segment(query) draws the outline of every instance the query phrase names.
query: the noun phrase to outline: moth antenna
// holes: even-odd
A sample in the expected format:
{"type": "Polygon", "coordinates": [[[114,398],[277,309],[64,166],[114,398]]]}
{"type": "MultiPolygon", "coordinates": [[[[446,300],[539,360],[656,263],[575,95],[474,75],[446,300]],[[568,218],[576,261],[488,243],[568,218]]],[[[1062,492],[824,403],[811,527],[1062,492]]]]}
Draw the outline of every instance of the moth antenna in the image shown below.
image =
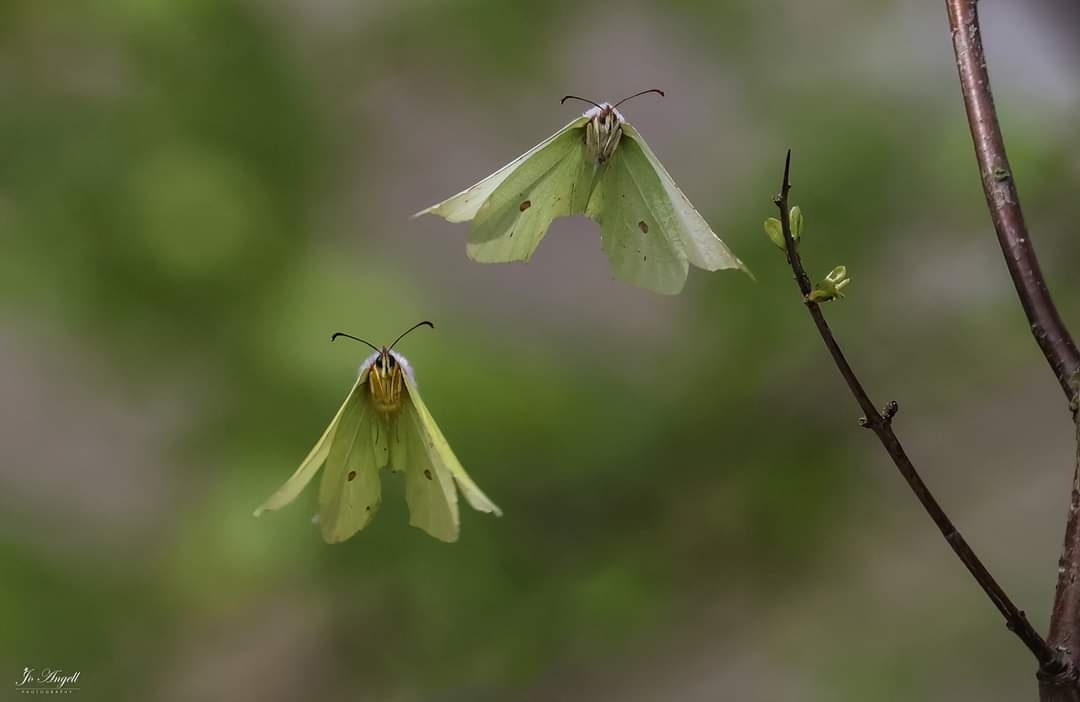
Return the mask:
{"type": "Polygon", "coordinates": [[[603,109],[599,104],[591,100],[577,96],[571,95],[566,95],[560,100],[560,104],[564,104],[567,99],[574,99],[582,101],[593,105],[598,108],[603,109]]]}
{"type": "Polygon", "coordinates": [[[392,344],[387,347],[387,351],[393,349],[396,344],[409,333],[422,326],[427,326],[433,329],[435,328],[433,323],[425,320],[418,323],[399,335],[392,344]]]}
{"type": "Polygon", "coordinates": [[[335,341],[339,336],[354,340],[363,343],[367,345],[377,352],[381,350],[379,348],[367,341],[354,336],[344,332],[339,331],[332,334],[331,338],[331,342],[335,341]]]}
{"type": "Polygon", "coordinates": [[[613,107],[617,107],[621,104],[627,101],[636,97],[651,93],[657,93],[662,97],[666,96],[663,90],[657,89],[649,89],[634,94],[624,98],[615,103],[613,107]]]}

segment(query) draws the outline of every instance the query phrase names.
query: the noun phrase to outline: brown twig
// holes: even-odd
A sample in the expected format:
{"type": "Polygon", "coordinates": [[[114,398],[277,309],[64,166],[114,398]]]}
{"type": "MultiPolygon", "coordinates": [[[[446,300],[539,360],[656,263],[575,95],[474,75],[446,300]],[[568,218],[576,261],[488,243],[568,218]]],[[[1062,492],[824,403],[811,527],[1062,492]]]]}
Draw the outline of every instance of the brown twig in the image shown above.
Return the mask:
{"type": "Polygon", "coordinates": [[[1080,387],[1080,353],[1058,313],[1045,282],[1023,217],[1014,177],[1008,161],[991,90],[975,0],[945,0],[964,102],[988,208],[1012,280],[1036,341],[1066,395],[1077,426],[1077,453],[1070,504],[1048,637],[1050,645],[1065,656],[1060,671],[1040,671],[1042,699],[1080,699],[1080,692],[1077,688],[1077,672],[1080,668],[1080,415],[1077,398],[1080,387]]]}
{"type": "Polygon", "coordinates": [[[1080,368],[1080,353],[1059,314],[1046,286],[1023,216],[1013,174],[1008,161],[992,95],[981,37],[975,0],[946,0],[963,97],[988,207],[1009,272],[1037,342],[1070,402],[1076,397],[1076,376],[1080,368]]]}
{"type": "Polygon", "coordinates": [[[791,185],[789,180],[791,155],[788,151],[780,193],[773,199],[780,212],[780,222],[786,246],[788,264],[791,268],[807,309],[821,337],[851,392],[864,414],[860,421],[860,425],[872,430],[923,507],[935,523],[950,546],[1006,620],[1007,627],[1017,635],[1039,661],[1040,669],[1051,668],[1059,665],[1056,654],[1033,628],[1022,611],[1017,608],[979,559],[945,513],[917,472],[892,429],[892,420],[898,409],[896,402],[889,402],[883,410],[878,410],[847,361],[823,315],[820,305],[810,299],[812,287],[791,231],[788,198],[791,185]]]}

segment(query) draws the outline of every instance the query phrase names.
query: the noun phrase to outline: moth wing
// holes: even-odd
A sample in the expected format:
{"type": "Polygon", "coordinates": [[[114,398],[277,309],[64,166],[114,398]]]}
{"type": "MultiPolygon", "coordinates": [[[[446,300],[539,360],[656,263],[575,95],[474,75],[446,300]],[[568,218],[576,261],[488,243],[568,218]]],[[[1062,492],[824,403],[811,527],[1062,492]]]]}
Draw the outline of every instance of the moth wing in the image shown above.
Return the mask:
{"type": "Polygon", "coordinates": [[[692,205],[638,132],[629,123],[623,123],[623,136],[628,138],[622,140],[617,150],[623,152],[627,165],[643,181],[651,185],[643,192],[650,209],[655,217],[666,222],[665,229],[677,237],[686,257],[694,266],[711,271],[734,268],[742,270],[753,277],[748,268],[743,263],[712,230],[705,220],[692,205]],[[652,177],[646,177],[647,171],[655,175],[659,188],[652,177]]]}
{"type": "Polygon", "coordinates": [[[651,168],[641,169],[628,157],[628,151],[636,149],[634,142],[623,139],[609,159],[598,184],[588,203],[587,215],[602,227],[602,250],[608,256],[615,278],[663,294],[676,294],[683,288],[688,274],[687,258],[670,216],[658,216],[655,210],[656,192],[662,188],[658,174],[651,168]]]}
{"type": "Polygon", "coordinates": [[[413,218],[428,214],[435,214],[451,222],[462,222],[472,220],[484,203],[501,184],[521,167],[528,165],[531,159],[559,139],[568,131],[583,126],[587,121],[583,116],[572,121],[563,128],[522,155],[467,189],[443,201],[414,214],[413,218]]]}
{"type": "Polygon", "coordinates": [[[260,506],[254,512],[254,516],[258,517],[265,511],[277,510],[293,501],[312,479],[317,471],[325,462],[330,452],[333,438],[347,408],[354,402],[357,395],[363,394],[363,386],[367,378],[366,370],[359,377],[323,434],[292,476],[260,506]]]}
{"type": "Polygon", "coordinates": [[[447,441],[435,422],[417,390],[415,381],[406,374],[405,381],[409,403],[415,413],[415,425],[428,459],[432,464],[449,474],[461,490],[470,506],[479,511],[501,516],[502,512],[483,492],[468,475],[451,449],[447,441]]]}
{"type": "Polygon", "coordinates": [[[511,174],[495,189],[476,214],[469,232],[467,253],[474,261],[490,263],[529,260],[555,218],[584,212],[598,174],[597,165],[587,157],[584,139],[584,126],[566,128],[547,146],[538,152],[511,174]]]}
{"type": "Polygon", "coordinates": [[[319,494],[319,523],[324,540],[329,544],[344,541],[366,526],[377,512],[381,500],[380,469],[387,465],[389,453],[387,423],[373,406],[370,394],[361,389],[350,396],[333,437],[326,461],[319,494]]]}
{"type": "Polygon", "coordinates": [[[432,456],[434,452],[428,445],[422,419],[413,403],[407,399],[404,403],[399,420],[399,438],[393,454],[394,467],[405,472],[405,494],[410,516],[409,524],[423,530],[433,537],[446,542],[457,541],[459,530],[459,514],[456,488],[451,474],[442,460],[432,456]]]}

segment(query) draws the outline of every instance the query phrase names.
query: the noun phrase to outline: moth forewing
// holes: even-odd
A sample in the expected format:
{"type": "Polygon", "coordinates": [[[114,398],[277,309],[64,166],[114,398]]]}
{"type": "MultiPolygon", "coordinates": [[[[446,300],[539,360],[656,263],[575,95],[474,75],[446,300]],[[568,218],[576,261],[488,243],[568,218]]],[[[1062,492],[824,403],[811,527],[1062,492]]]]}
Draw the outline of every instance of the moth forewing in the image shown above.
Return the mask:
{"type": "Polygon", "coordinates": [[[481,207],[504,180],[527,163],[539,152],[569,131],[583,126],[587,121],[585,117],[579,117],[566,125],[555,133],[503,167],[461,192],[414,214],[413,218],[428,214],[435,214],[453,223],[469,221],[474,218],[481,207]]]}
{"type": "Polygon", "coordinates": [[[688,274],[688,262],[676,233],[671,230],[670,216],[662,212],[658,213],[648,207],[645,192],[660,189],[659,179],[650,171],[635,173],[630,170],[627,160],[627,148],[634,148],[628,143],[614,154],[605,168],[586,214],[601,226],[603,250],[617,279],[663,294],[676,294],[683,288],[688,274]]]}
{"type": "Polygon", "coordinates": [[[368,373],[362,372],[347,395],[345,400],[318,441],[291,477],[261,505],[254,512],[254,516],[258,517],[265,511],[273,511],[285,506],[292,502],[315,476],[319,468],[323,466],[330,451],[334,433],[346,409],[359,393],[364,393],[368,373]]]}
{"type": "Polygon", "coordinates": [[[372,393],[362,391],[348,404],[337,428],[326,461],[319,492],[320,526],[324,540],[330,543],[344,541],[366,526],[375,515],[381,502],[380,469],[385,466],[389,456],[385,431],[382,425],[385,420],[375,407],[372,393]]]}
{"type": "Polygon", "coordinates": [[[405,375],[405,385],[409,401],[416,412],[418,429],[428,456],[433,464],[440,464],[450,474],[472,508],[485,513],[492,513],[500,517],[503,512],[484,494],[467,473],[456,457],[423,401],[416,387],[415,381],[411,376],[405,375]]]}
{"type": "Polygon", "coordinates": [[[504,181],[479,211],[469,231],[467,251],[471,259],[481,262],[505,262],[529,259],[555,218],[583,212],[592,186],[594,168],[587,161],[582,136],[579,130],[562,136],[504,181]]]}
{"type": "Polygon", "coordinates": [[[399,469],[404,470],[406,499],[410,515],[409,524],[423,530],[430,535],[443,541],[452,542],[457,541],[459,529],[459,513],[456,488],[452,477],[440,460],[432,460],[431,449],[427,444],[418,413],[410,400],[406,399],[400,417],[401,445],[404,449],[400,458],[395,456],[394,460],[400,462],[399,469]]]}
{"type": "Polygon", "coordinates": [[[676,235],[689,262],[695,266],[709,271],[736,268],[754,277],[745,265],[715,233],[678,186],[643,138],[632,125],[627,123],[622,126],[629,143],[633,141],[633,147],[623,149],[626,158],[638,163],[639,167],[654,171],[660,181],[661,189],[643,195],[653,209],[669,212],[674,219],[672,229],[676,235]]]}

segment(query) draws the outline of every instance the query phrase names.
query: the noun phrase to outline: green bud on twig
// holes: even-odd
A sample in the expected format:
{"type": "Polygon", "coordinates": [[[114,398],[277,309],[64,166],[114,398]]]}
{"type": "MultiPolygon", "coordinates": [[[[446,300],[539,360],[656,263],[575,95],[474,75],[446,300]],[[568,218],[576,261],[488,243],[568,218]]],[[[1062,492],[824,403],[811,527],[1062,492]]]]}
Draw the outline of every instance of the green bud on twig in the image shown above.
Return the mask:
{"type": "MultiPolygon", "coordinates": [[[[764,221],[764,230],[770,240],[776,247],[782,251],[786,251],[785,239],[783,233],[782,224],[778,218],[770,217],[764,221]]],[[[790,223],[793,240],[798,244],[804,227],[804,219],[801,210],[797,205],[790,209],[790,223]]]]}
{"type": "Polygon", "coordinates": [[[790,210],[790,222],[793,239],[798,243],[800,239],[804,228],[804,218],[800,207],[794,205],[790,210]]]}
{"type": "Polygon", "coordinates": [[[841,265],[834,268],[822,281],[818,283],[807,297],[808,300],[817,303],[825,302],[844,297],[843,289],[849,285],[851,281],[847,274],[846,267],[841,265]]]}
{"type": "Polygon", "coordinates": [[[769,217],[764,222],[764,230],[771,242],[782,251],[786,251],[786,247],[781,223],[776,217],[769,217]]]}

